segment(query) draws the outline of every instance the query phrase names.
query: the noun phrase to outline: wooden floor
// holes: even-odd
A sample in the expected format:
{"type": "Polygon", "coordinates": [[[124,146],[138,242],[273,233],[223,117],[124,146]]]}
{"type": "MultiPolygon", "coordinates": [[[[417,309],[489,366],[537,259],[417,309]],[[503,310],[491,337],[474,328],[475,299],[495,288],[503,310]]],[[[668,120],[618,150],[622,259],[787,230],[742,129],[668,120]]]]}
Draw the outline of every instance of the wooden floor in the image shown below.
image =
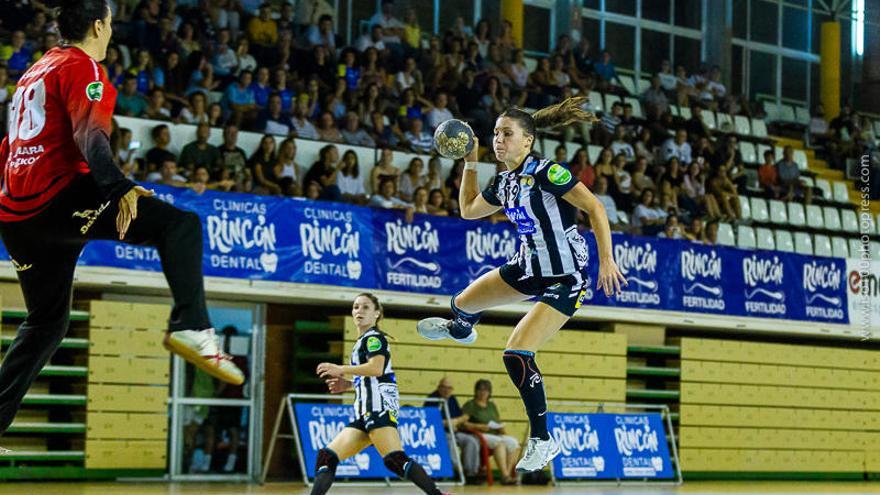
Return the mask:
{"type": "MultiPolygon", "coordinates": [[[[580,486],[558,487],[455,487],[447,488],[455,494],[525,494],[571,495],[588,494],[623,495],[710,494],[880,494],[880,483],[772,482],[691,482],[679,487],[588,487],[580,486]]],[[[0,484],[0,494],[31,495],[246,495],[256,494],[277,495],[308,495],[309,490],[301,484],[283,483],[270,483],[263,486],[255,484],[143,482],[133,483],[32,483],[9,482],[0,484]]],[[[340,485],[331,489],[328,495],[417,495],[421,492],[413,487],[387,487],[365,488],[340,485]]]]}

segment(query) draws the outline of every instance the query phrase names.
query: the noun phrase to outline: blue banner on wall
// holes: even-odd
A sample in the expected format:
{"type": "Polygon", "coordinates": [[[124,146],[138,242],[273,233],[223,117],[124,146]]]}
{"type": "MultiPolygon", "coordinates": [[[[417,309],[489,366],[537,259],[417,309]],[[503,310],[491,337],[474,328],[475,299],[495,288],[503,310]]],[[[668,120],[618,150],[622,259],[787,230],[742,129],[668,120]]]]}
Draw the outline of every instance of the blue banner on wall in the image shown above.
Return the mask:
{"type": "MultiPolygon", "coordinates": [[[[455,294],[474,280],[509,260],[519,248],[514,226],[416,214],[414,222],[406,222],[401,212],[334,203],[208,191],[200,195],[188,189],[150,185],[161,199],[198,214],[202,222],[204,245],[203,268],[207,276],[382,289],[445,295],[455,294]]],[[[703,245],[686,241],[613,234],[615,260],[628,283],[620,296],[610,298],[594,290],[599,268],[595,236],[586,235],[589,252],[587,305],[663,310],[838,323],[849,323],[844,260],[778,252],[703,245]]],[[[103,241],[90,243],[82,254],[79,264],[153,271],[162,271],[157,249],[103,241]]],[[[0,258],[9,258],[0,248],[0,258]]]]}
{"type": "MultiPolygon", "coordinates": [[[[428,475],[434,478],[448,478],[453,476],[453,468],[440,410],[436,407],[401,407],[400,412],[398,429],[405,452],[423,467],[428,475]]],[[[309,478],[313,477],[318,451],[328,445],[339,432],[354,420],[354,408],[350,405],[343,405],[308,403],[295,403],[294,407],[298,431],[303,452],[303,457],[309,478]]],[[[339,463],[337,470],[337,477],[350,478],[396,478],[397,476],[386,469],[382,457],[372,446],[339,463]]]]}
{"type": "Polygon", "coordinates": [[[675,477],[668,447],[665,429],[660,414],[594,414],[548,413],[548,426],[553,437],[560,444],[561,454],[552,461],[553,475],[558,479],[616,479],[635,478],[670,479],[675,477]]]}

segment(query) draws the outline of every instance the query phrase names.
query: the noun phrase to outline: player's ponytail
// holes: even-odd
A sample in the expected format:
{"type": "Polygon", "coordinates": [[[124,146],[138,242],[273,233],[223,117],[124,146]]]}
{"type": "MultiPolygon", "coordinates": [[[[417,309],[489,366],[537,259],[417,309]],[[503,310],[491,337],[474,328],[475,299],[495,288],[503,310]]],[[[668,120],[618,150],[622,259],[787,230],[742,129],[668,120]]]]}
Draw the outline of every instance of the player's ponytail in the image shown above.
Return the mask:
{"type": "Polygon", "coordinates": [[[56,8],[56,19],[60,36],[66,43],[74,43],[82,41],[86,38],[89,29],[96,20],[102,20],[106,18],[109,12],[109,6],[106,0],[47,0],[46,4],[50,7],[56,8]]]}
{"type": "Polygon", "coordinates": [[[516,120],[522,128],[525,135],[535,136],[538,129],[550,129],[561,126],[569,125],[579,121],[592,122],[599,121],[594,114],[582,108],[588,99],[583,96],[568,98],[561,102],[530,113],[516,107],[506,110],[499,115],[499,117],[507,117],[516,120]]]}

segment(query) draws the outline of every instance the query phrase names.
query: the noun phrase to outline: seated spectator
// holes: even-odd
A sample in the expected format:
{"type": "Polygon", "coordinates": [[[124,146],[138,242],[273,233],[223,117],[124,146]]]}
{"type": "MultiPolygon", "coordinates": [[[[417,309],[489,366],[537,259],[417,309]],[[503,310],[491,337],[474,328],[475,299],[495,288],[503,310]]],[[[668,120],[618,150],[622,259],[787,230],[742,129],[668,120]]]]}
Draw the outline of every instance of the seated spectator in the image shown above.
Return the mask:
{"type": "Polygon", "coordinates": [[[375,111],[370,114],[372,136],[375,141],[377,147],[382,148],[396,147],[403,138],[403,136],[396,124],[385,126],[385,117],[380,111],[375,111]]]}
{"type": "Polygon", "coordinates": [[[713,194],[706,194],[707,166],[694,161],[685,174],[681,187],[680,196],[686,208],[690,207],[690,212],[704,214],[710,218],[721,218],[721,212],[713,194]]]}
{"type": "Polygon", "coordinates": [[[349,111],[346,116],[346,122],[345,127],[341,132],[342,138],[346,144],[369,147],[375,147],[376,145],[375,141],[360,125],[360,120],[358,114],[353,111],[349,111]]]}
{"type": "Polygon", "coordinates": [[[258,147],[248,161],[247,165],[251,172],[254,178],[254,193],[258,194],[281,195],[282,191],[275,174],[275,165],[277,160],[276,149],[276,142],[273,136],[268,134],[263,136],[258,147]]]}
{"type": "Polygon", "coordinates": [[[664,229],[658,235],[658,237],[672,239],[682,239],[686,238],[684,230],[680,224],[679,221],[678,215],[671,213],[666,218],[664,229]]]}
{"type": "Polygon", "coordinates": [[[609,220],[610,225],[614,228],[619,228],[621,222],[619,213],[615,201],[608,193],[608,189],[609,183],[607,177],[598,177],[595,182],[595,186],[593,192],[596,197],[603,205],[609,220]]]}
{"type": "Polygon", "coordinates": [[[233,124],[229,124],[224,127],[223,136],[223,143],[219,150],[221,154],[221,169],[219,174],[220,180],[231,180],[235,183],[234,190],[241,192],[245,192],[251,189],[245,185],[251,180],[250,173],[247,169],[247,158],[243,149],[237,146],[237,139],[239,130],[237,126],[233,124]]]}
{"type": "Polygon", "coordinates": [[[705,233],[703,242],[706,244],[713,245],[717,244],[718,224],[718,220],[712,220],[706,224],[705,229],[705,233]]]}
{"type": "Polygon", "coordinates": [[[321,46],[325,48],[331,53],[335,53],[337,44],[337,37],[333,29],[333,17],[330,15],[322,15],[317,24],[310,25],[306,33],[306,37],[309,47],[321,46]]]}
{"type": "Polygon", "coordinates": [[[267,107],[258,116],[255,126],[258,132],[275,135],[283,136],[287,136],[294,130],[294,126],[290,117],[283,112],[282,107],[282,100],[279,94],[273,93],[269,98],[267,107]]]}
{"type": "Polygon", "coordinates": [[[627,140],[634,140],[641,126],[642,121],[634,116],[634,111],[633,106],[629,103],[623,103],[623,113],[621,117],[621,124],[625,130],[625,136],[627,140]]]}
{"type": "Polygon", "coordinates": [[[415,157],[410,161],[408,168],[399,178],[399,197],[403,200],[409,202],[413,201],[413,195],[416,189],[424,185],[424,178],[423,174],[424,166],[422,159],[415,157]]]}
{"type": "Polygon", "coordinates": [[[631,175],[626,169],[626,159],[624,154],[617,154],[614,160],[614,172],[613,179],[615,186],[611,193],[615,197],[615,201],[625,210],[630,210],[633,202],[632,193],[632,179],[631,175]]]}
{"type": "Polygon", "coordinates": [[[179,123],[191,124],[208,123],[207,103],[207,99],[204,93],[196,92],[189,95],[189,107],[184,107],[179,116],[179,123]]]}
{"type": "Polygon", "coordinates": [[[686,68],[682,65],[678,65],[676,68],[676,94],[678,106],[690,106],[690,97],[694,97],[698,94],[694,85],[690,78],[688,78],[686,68]]]}
{"type": "Polygon", "coordinates": [[[729,221],[741,218],[740,204],[736,185],[730,180],[727,174],[727,167],[724,163],[716,167],[712,168],[707,183],[707,189],[709,193],[713,195],[722,213],[722,219],[729,221]]]}
{"type": "Polygon", "coordinates": [[[492,387],[490,380],[481,379],[476,382],[474,392],[474,398],[465,403],[461,411],[468,416],[468,420],[463,424],[466,430],[477,431],[482,434],[490,449],[501,472],[503,485],[513,485],[517,483],[516,479],[510,475],[519,459],[520,445],[516,439],[506,433],[497,407],[491,399],[492,387]]]}
{"type": "Polygon", "coordinates": [[[448,102],[448,95],[443,91],[439,91],[435,97],[434,106],[427,114],[427,119],[428,129],[432,132],[443,122],[454,118],[453,113],[447,108],[448,102]]]}
{"type": "Polygon", "coordinates": [[[611,53],[607,50],[603,50],[601,60],[594,64],[593,69],[599,77],[599,83],[598,88],[601,90],[607,90],[612,84],[622,88],[623,86],[619,79],[614,65],[612,61],[611,53]]]}
{"type": "Polygon", "coordinates": [[[225,120],[223,116],[223,111],[221,105],[218,103],[212,103],[208,108],[207,116],[208,122],[211,127],[223,127],[225,120]]]}
{"type": "MultiPolygon", "coordinates": [[[[257,71],[258,65],[255,58],[250,53],[250,44],[248,38],[239,39],[236,51],[237,65],[235,71],[235,75],[238,76],[243,71],[247,70],[252,72],[257,71]]],[[[258,102],[258,105],[265,106],[265,100],[262,104],[258,102]]]]}
{"type": "Polygon", "coordinates": [[[598,140],[603,146],[607,146],[613,139],[616,128],[622,123],[621,118],[623,115],[623,106],[618,100],[612,104],[611,112],[603,112],[600,120],[600,124],[595,128],[599,139],[598,140]]]}
{"type": "Polygon", "coordinates": [[[653,163],[655,156],[651,129],[648,127],[643,127],[638,138],[635,142],[633,147],[636,158],[645,158],[649,164],[653,163]]]}
{"type": "Polygon", "coordinates": [[[396,196],[398,194],[396,181],[392,179],[383,179],[379,186],[378,193],[374,193],[369,202],[369,206],[386,209],[398,209],[405,210],[409,213],[413,212],[413,206],[409,203],[400,199],[396,196]]]}
{"type": "Polygon", "coordinates": [[[380,159],[372,169],[370,182],[371,186],[371,190],[375,193],[379,191],[380,181],[388,179],[393,179],[395,183],[399,180],[400,170],[393,165],[393,151],[387,147],[381,150],[380,159]]]}
{"type": "Polygon", "coordinates": [[[415,58],[409,55],[405,60],[403,69],[396,74],[394,82],[394,88],[397,94],[401,94],[408,89],[413,88],[417,89],[422,80],[422,73],[418,70],[415,58]]]}
{"type": "Polygon", "coordinates": [[[262,4],[259,9],[258,15],[251,18],[247,26],[247,34],[249,39],[253,45],[253,52],[258,61],[264,63],[278,41],[279,35],[276,21],[272,17],[272,10],[271,6],[268,2],[262,4]]]}
{"type": "Polygon", "coordinates": [[[684,230],[683,234],[685,239],[695,242],[705,243],[705,229],[703,219],[697,216],[693,216],[691,222],[684,230]]]}
{"type": "Polygon", "coordinates": [[[206,190],[215,190],[227,192],[235,185],[234,181],[229,180],[221,181],[212,181],[210,171],[207,167],[199,166],[194,171],[187,185],[195,191],[200,194],[206,190]]]}
{"type": "Polygon", "coordinates": [[[362,85],[376,84],[380,89],[385,90],[387,83],[387,72],[379,58],[379,51],[375,48],[368,48],[363,55],[364,60],[361,66],[362,85]]]}
{"type": "Polygon", "coordinates": [[[141,95],[145,95],[154,87],[158,86],[160,87],[164,85],[164,73],[160,68],[155,66],[151,53],[146,49],[142,49],[137,52],[136,61],[129,70],[129,73],[135,76],[137,80],[137,90],[141,95]]]}
{"type": "Polygon", "coordinates": [[[342,196],[337,183],[337,179],[338,171],[343,165],[339,158],[338,149],[333,145],[325,145],[319,152],[319,160],[314,163],[306,174],[303,182],[307,184],[314,182],[318,183],[321,187],[319,199],[327,201],[333,201],[337,202],[342,201],[342,196]]]}
{"type": "Polygon", "coordinates": [[[677,158],[681,165],[690,165],[692,160],[691,151],[691,147],[687,140],[687,131],[681,129],[677,130],[674,138],[667,139],[662,148],[662,157],[663,162],[667,162],[673,157],[677,158]]]}
{"type": "Polygon", "coordinates": [[[671,208],[677,211],[682,206],[689,211],[695,211],[696,205],[690,202],[686,195],[682,195],[684,205],[679,204],[679,198],[684,180],[685,173],[682,171],[680,162],[676,157],[672,157],[666,165],[665,170],[659,179],[661,200],[665,197],[668,202],[666,205],[661,201],[661,205],[664,209],[671,208]]]}
{"type": "Polygon", "coordinates": [[[404,34],[404,24],[393,14],[394,0],[383,0],[381,6],[381,10],[368,20],[371,26],[380,25],[383,29],[383,39],[385,43],[390,43],[401,44],[401,38],[404,34]]]}
{"type": "Polygon", "coordinates": [[[653,76],[650,87],[642,94],[642,100],[645,105],[645,115],[650,120],[654,120],[669,109],[669,102],[661,82],[661,76],[658,74],[653,76]]]}
{"type": "Polygon", "coordinates": [[[276,69],[274,73],[274,78],[270,93],[273,92],[277,93],[281,96],[282,102],[282,110],[286,113],[290,112],[293,106],[293,101],[294,93],[287,86],[287,71],[283,69],[276,69]]]}
{"type": "Polygon", "coordinates": [[[444,180],[441,176],[442,168],[442,163],[437,155],[430,157],[428,164],[428,172],[424,180],[422,185],[430,191],[434,189],[442,189],[444,180]]]}
{"type": "Polygon", "coordinates": [[[357,113],[361,122],[365,123],[367,126],[371,126],[373,112],[378,112],[383,116],[388,107],[388,101],[382,95],[379,90],[378,85],[374,84],[369,84],[365,92],[361,97],[357,104],[357,113]]]}
{"type": "Polygon", "coordinates": [[[623,155],[628,163],[635,160],[635,153],[633,147],[627,141],[626,132],[623,125],[619,125],[615,128],[614,135],[614,139],[610,144],[612,152],[615,156],[623,155]]]}
{"type": "Polygon", "coordinates": [[[131,74],[127,74],[124,78],[121,92],[119,92],[116,100],[115,113],[120,116],[142,117],[148,106],[146,99],[137,92],[137,77],[131,74]]]}
{"type": "Polygon", "coordinates": [[[724,160],[719,160],[718,155],[715,151],[709,138],[704,136],[699,138],[696,143],[696,147],[692,151],[692,163],[697,163],[705,167],[719,163],[724,160]]]}
{"type": "Polygon", "coordinates": [[[340,78],[344,78],[348,89],[353,91],[359,89],[361,78],[360,68],[356,64],[356,52],[350,48],[347,48],[343,50],[341,57],[341,62],[338,66],[337,75],[340,78]]]}
{"type": "Polygon", "coordinates": [[[164,91],[159,88],[155,88],[149,91],[148,106],[144,111],[142,117],[153,120],[168,121],[172,120],[170,110],[166,108],[164,91]]]}
{"type": "Polygon", "coordinates": [[[829,132],[829,126],[825,118],[824,106],[820,103],[816,105],[816,106],[809,122],[809,130],[811,143],[815,144],[827,139],[829,132]]]}
{"type": "Polygon", "coordinates": [[[640,202],[635,208],[632,215],[631,222],[634,229],[642,235],[649,236],[653,236],[663,229],[665,224],[665,219],[667,215],[666,211],[654,205],[654,190],[649,188],[643,190],[640,198],[640,202]]]}
{"type": "Polygon", "coordinates": [[[375,48],[380,51],[385,50],[385,44],[383,40],[384,36],[384,31],[382,26],[378,24],[374,24],[371,28],[369,33],[364,34],[357,39],[355,46],[358,52],[363,52],[370,48],[375,48]]]}
{"type": "Polygon", "coordinates": [[[791,146],[786,146],[783,150],[783,157],[776,165],[780,194],[784,201],[791,201],[796,197],[800,197],[802,194],[800,179],[800,171],[797,164],[793,159],[793,150],[791,146]]]}
{"type": "Polygon", "coordinates": [[[661,64],[661,70],[657,74],[657,76],[660,80],[661,85],[664,91],[668,93],[674,93],[676,90],[678,81],[676,77],[673,73],[671,64],[669,60],[663,60],[661,64]]]}
{"type": "Polygon", "coordinates": [[[656,184],[647,171],[648,167],[648,161],[645,157],[639,156],[636,160],[635,167],[632,175],[633,197],[640,197],[643,190],[649,188],[656,189],[656,184]]]}
{"type": "Polygon", "coordinates": [[[554,151],[554,161],[557,163],[568,166],[567,149],[565,145],[561,144],[557,145],[554,151]]]}
{"type": "Polygon", "coordinates": [[[449,211],[447,205],[447,201],[441,189],[437,188],[438,189],[433,189],[429,192],[429,196],[427,208],[429,214],[437,216],[449,216],[449,211]]]}
{"type": "Polygon", "coordinates": [[[312,181],[307,184],[304,194],[304,198],[312,201],[316,200],[320,200],[322,192],[322,188],[320,184],[316,181],[312,181]]]}
{"type": "Polygon", "coordinates": [[[338,128],[336,127],[333,115],[328,111],[323,111],[320,117],[317,129],[318,139],[322,141],[337,143],[342,143],[343,139],[342,135],[338,128]]]}
{"type": "Polygon", "coordinates": [[[221,29],[217,35],[217,40],[213,49],[213,55],[211,63],[214,75],[224,81],[228,81],[235,76],[235,70],[238,64],[236,53],[230,46],[231,36],[229,29],[221,29]]]}
{"type": "MultiPolygon", "coordinates": [[[[469,480],[478,474],[480,467],[480,442],[475,436],[458,430],[470,418],[462,412],[456,396],[452,394],[453,388],[450,378],[443,377],[438,384],[436,390],[429,395],[430,398],[440,398],[445,400],[450,419],[447,423],[444,419],[444,428],[450,448],[450,455],[459,471],[469,480]],[[457,447],[461,457],[457,460],[452,449],[453,440],[457,447]],[[451,429],[453,434],[448,433],[451,429]]],[[[423,407],[438,407],[442,410],[443,403],[426,402],[423,407]]]]}
{"type": "Polygon", "coordinates": [[[295,161],[297,149],[296,143],[293,138],[287,138],[281,143],[276,161],[273,168],[272,175],[269,179],[277,182],[282,193],[289,196],[302,196],[302,183],[303,179],[301,167],[295,161]]]}
{"type": "Polygon", "coordinates": [[[431,153],[433,146],[433,137],[428,133],[423,131],[423,123],[421,119],[413,118],[410,121],[410,130],[405,133],[405,138],[409,143],[412,150],[417,153],[427,154],[431,153]]]}
{"type": "Polygon", "coordinates": [[[292,120],[292,121],[297,138],[317,140],[319,139],[318,132],[314,125],[307,119],[308,105],[308,98],[305,94],[297,98],[292,120]]]}
{"type": "Polygon", "coordinates": [[[256,111],[256,103],[253,92],[249,87],[252,81],[252,73],[249,71],[243,71],[240,75],[237,83],[229,85],[224,92],[223,97],[221,101],[228,111],[243,117],[256,111]]]}
{"type": "Polygon", "coordinates": [[[169,160],[176,162],[177,158],[175,154],[169,150],[171,140],[171,136],[169,127],[163,123],[152,128],[151,135],[154,143],[154,147],[147,151],[145,156],[147,173],[157,172],[160,166],[164,161],[169,160]]]}
{"type": "Polygon", "coordinates": [[[413,198],[413,209],[414,213],[429,214],[428,202],[429,196],[428,190],[425,187],[421,186],[416,188],[412,196],[413,198]]]}
{"type": "Polygon", "coordinates": [[[216,146],[209,144],[208,140],[210,136],[211,128],[207,123],[203,122],[198,125],[196,129],[196,140],[185,145],[181,152],[179,163],[183,170],[188,171],[194,171],[197,167],[202,166],[207,167],[210,171],[219,167],[221,158],[220,153],[216,146]]]}
{"type": "Polygon", "coordinates": [[[685,129],[689,137],[694,140],[705,137],[708,138],[712,137],[712,131],[705,122],[702,111],[706,108],[699,105],[693,105],[691,111],[691,117],[685,124],[685,129]]]}
{"type": "Polygon", "coordinates": [[[270,75],[268,67],[260,67],[256,72],[256,79],[250,84],[249,88],[254,95],[256,105],[261,108],[265,108],[268,106],[269,98],[273,92],[270,83],[270,75]]]}
{"type": "Polygon", "coordinates": [[[719,66],[715,65],[711,69],[708,82],[706,84],[706,90],[711,94],[713,101],[720,102],[725,98],[727,94],[726,86],[721,81],[721,70],[719,66]]]}
{"type": "Polygon", "coordinates": [[[337,184],[344,201],[355,204],[365,204],[369,198],[364,186],[364,179],[360,176],[360,172],[358,156],[353,150],[349,149],[343,155],[342,162],[343,164],[337,175],[337,184]]]}
{"type": "Polygon", "coordinates": [[[26,42],[26,33],[21,30],[14,30],[11,36],[10,45],[6,46],[0,46],[0,59],[5,60],[8,73],[10,77],[13,81],[17,81],[22,74],[29,68],[33,59],[33,54],[31,49],[26,42]]]}
{"type": "Polygon", "coordinates": [[[321,17],[325,15],[333,15],[334,11],[332,3],[325,0],[312,0],[308,1],[296,2],[293,22],[297,29],[304,32],[307,28],[318,23],[321,17]]]}
{"type": "Polygon", "coordinates": [[[575,153],[569,165],[569,169],[574,177],[590,189],[592,189],[595,181],[596,175],[594,167],[590,164],[588,154],[586,148],[579,148],[575,153]]]}
{"type": "Polygon", "coordinates": [[[765,193],[770,197],[775,199],[779,197],[781,190],[778,177],[778,172],[774,161],[775,157],[773,150],[765,150],[762,163],[758,169],[758,176],[759,184],[765,193]]]}
{"type": "Polygon", "coordinates": [[[409,49],[419,49],[421,41],[421,30],[417,16],[417,12],[415,8],[408,8],[404,19],[402,40],[409,49]]]}
{"type": "Polygon", "coordinates": [[[170,186],[181,187],[186,185],[186,179],[182,176],[178,174],[178,169],[176,161],[172,158],[169,158],[162,161],[161,165],[158,171],[150,173],[147,177],[147,181],[163,185],[170,186]]]}

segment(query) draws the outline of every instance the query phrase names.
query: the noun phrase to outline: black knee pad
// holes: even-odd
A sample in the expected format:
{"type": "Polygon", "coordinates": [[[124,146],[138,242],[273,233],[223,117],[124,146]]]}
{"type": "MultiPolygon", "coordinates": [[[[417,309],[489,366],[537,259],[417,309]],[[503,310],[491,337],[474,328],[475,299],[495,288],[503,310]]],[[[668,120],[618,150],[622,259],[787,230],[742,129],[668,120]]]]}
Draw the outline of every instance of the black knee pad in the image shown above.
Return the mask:
{"type": "Polygon", "coordinates": [[[403,479],[407,479],[408,472],[412,462],[408,455],[406,455],[404,451],[395,451],[384,457],[384,463],[388,470],[394,473],[403,479]]]}
{"type": "Polygon", "coordinates": [[[339,463],[339,459],[336,453],[329,449],[325,448],[319,450],[317,455],[315,475],[327,471],[334,475],[335,475],[336,470],[339,463]]]}

